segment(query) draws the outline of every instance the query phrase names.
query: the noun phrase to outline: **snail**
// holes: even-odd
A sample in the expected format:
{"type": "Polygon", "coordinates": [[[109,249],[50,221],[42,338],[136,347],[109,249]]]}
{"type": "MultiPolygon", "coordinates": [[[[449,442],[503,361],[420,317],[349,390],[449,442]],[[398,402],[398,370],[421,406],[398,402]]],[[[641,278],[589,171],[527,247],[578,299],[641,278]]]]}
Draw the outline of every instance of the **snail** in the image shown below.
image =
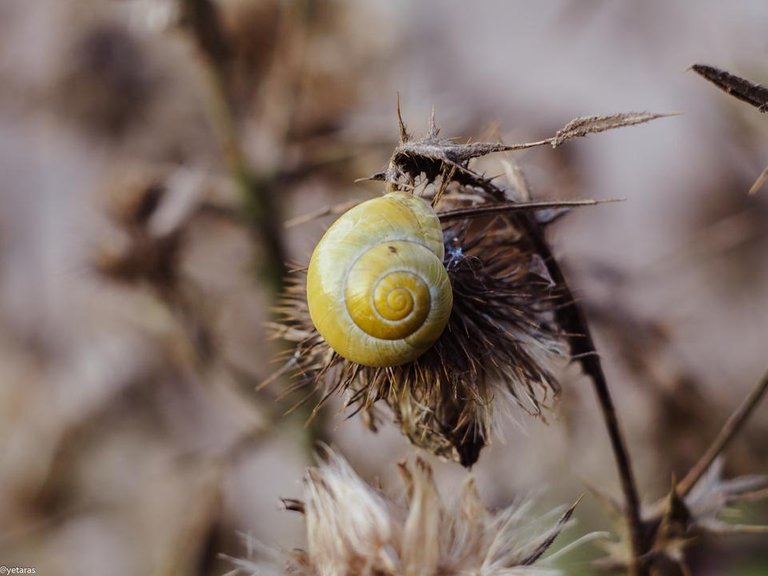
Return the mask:
{"type": "Polygon", "coordinates": [[[437,215],[425,201],[406,192],[391,192],[381,197],[361,203],[343,214],[326,232],[312,253],[307,274],[307,302],[311,319],[318,332],[339,355],[358,364],[375,367],[391,367],[413,361],[429,349],[443,333],[450,316],[453,302],[452,287],[443,263],[444,251],[442,229],[437,215]]]}

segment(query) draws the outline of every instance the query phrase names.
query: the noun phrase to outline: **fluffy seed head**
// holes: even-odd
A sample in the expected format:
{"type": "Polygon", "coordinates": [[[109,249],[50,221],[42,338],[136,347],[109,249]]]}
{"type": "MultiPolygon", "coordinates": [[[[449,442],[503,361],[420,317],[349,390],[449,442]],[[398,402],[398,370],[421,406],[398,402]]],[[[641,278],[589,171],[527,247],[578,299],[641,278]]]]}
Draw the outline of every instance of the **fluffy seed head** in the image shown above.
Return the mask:
{"type": "Polygon", "coordinates": [[[519,504],[497,513],[490,512],[483,503],[471,478],[467,480],[458,500],[446,505],[435,487],[430,466],[420,458],[410,465],[400,464],[406,491],[405,502],[390,500],[362,480],[342,458],[331,454],[327,463],[310,470],[306,478],[304,502],[292,502],[291,507],[305,512],[308,549],[292,553],[286,573],[296,576],[449,576],[457,575],[496,576],[533,576],[558,575],[558,571],[547,568],[541,558],[569,520],[573,509],[568,510],[557,519],[550,514],[546,519],[548,527],[542,530],[542,519],[533,517],[530,503],[519,504]]]}

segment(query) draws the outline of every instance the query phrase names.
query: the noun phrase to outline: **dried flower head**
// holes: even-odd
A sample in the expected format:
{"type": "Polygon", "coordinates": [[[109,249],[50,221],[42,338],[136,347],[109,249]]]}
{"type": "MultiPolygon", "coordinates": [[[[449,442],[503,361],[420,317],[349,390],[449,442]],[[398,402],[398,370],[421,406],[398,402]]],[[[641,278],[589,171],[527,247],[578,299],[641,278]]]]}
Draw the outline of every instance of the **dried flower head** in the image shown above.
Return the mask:
{"type": "Polygon", "coordinates": [[[274,326],[275,335],[291,342],[295,348],[280,373],[293,372],[299,376],[298,385],[324,389],[327,396],[338,391],[349,392],[347,403],[362,411],[375,429],[374,403],[383,399],[392,410],[397,423],[413,444],[470,467],[491,437],[495,400],[510,397],[527,412],[539,416],[544,405],[559,392],[559,385],[551,370],[552,361],[565,354],[565,334],[571,328],[560,323],[559,309],[572,300],[544,238],[543,227],[569,206],[595,202],[529,202],[523,178],[514,173],[508,189],[470,168],[471,160],[492,153],[548,144],[554,147],[572,138],[653,119],[655,114],[631,114],[573,120],[552,139],[513,146],[489,143],[460,144],[440,137],[434,119],[428,136],[413,140],[400,119],[400,139],[386,171],[371,177],[386,182],[387,191],[408,191],[430,202],[441,220],[445,250],[444,263],[452,286],[453,307],[447,328],[433,346],[416,360],[397,366],[379,368],[364,366],[343,358],[331,349],[312,324],[306,301],[304,275],[293,278],[280,309],[284,321],[274,326]]]}
{"type": "MultiPolygon", "coordinates": [[[[304,513],[307,527],[307,549],[290,553],[285,574],[296,576],[442,576],[469,574],[480,576],[556,575],[561,572],[548,567],[542,558],[571,518],[574,508],[537,517],[532,516],[532,502],[521,503],[496,513],[490,512],[483,503],[471,478],[466,481],[460,497],[448,507],[436,489],[430,466],[420,458],[410,465],[400,464],[400,472],[406,488],[406,502],[392,501],[364,482],[342,457],[331,454],[326,463],[309,470],[305,480],[304,501],[286,500],[287,508],[304,513]]],[[[238,562],[242,568],[256,568],[246,562],[238,562]]]]}
{"type": "MultiPolygon", "coordinates": [[[[728,479],[723,478],[723,458],[717,458],[686,495],[680,493],[680,485],[674,485],[664,500],[646,509],[644,517],[649,545],[645,560],[649,566],[661,573],[690,574],[690,570],[687,566],[686,553],[702,535],[710,534],[715,535],[744,533],[753,534],[768,534],[768,526],[734,523],[723,518],[735,518],[741,515],[737,505],[768,499],[768,475],[751,475],[728,479]]],[[[626,570],[628,566],[627,548],[625,540],[603,542],[602,546],[607,553],[606,557],[597,561],[595,565],[610,570],[626,570]]],[[[617,517],[621,515],[621,509],[607,497],[597,491],[596,495],[617,517]]]]}

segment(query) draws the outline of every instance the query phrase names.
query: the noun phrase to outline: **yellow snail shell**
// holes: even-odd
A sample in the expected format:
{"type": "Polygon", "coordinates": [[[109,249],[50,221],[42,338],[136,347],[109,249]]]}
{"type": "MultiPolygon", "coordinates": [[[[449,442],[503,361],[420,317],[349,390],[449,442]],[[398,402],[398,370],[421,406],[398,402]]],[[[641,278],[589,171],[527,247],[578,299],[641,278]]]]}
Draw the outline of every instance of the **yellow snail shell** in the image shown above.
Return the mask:
{"type": "Polygon", "coordinates": [[[307,300],[311,319],[319,333],[338,354],[349,360],[366,366],[383,367],[400,365],[414,360],[425,352],[440,336],[448,323],[453,301],[451,285],[443,263],[444,251],[442,230],[437,215],[425,201],[406,192],[394,192],[358,205],[341,216],[327,231],[314,250],[309,265],[307,279],[307,300]]]}

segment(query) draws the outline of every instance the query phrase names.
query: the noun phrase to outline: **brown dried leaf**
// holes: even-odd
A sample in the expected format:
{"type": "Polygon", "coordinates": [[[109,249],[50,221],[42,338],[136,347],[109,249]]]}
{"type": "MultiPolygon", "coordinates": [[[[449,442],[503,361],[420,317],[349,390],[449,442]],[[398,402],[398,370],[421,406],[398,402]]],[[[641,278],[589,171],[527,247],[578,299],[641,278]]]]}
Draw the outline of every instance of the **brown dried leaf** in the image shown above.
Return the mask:
{"type": "Polygon", "coordinates": [[[695,72],[728,94],[757,108],[762,112],[768,111],[768,88],[759,84],[754,83],[730,73],[708,65],[697,64],[691,67],[695,72]]]}

